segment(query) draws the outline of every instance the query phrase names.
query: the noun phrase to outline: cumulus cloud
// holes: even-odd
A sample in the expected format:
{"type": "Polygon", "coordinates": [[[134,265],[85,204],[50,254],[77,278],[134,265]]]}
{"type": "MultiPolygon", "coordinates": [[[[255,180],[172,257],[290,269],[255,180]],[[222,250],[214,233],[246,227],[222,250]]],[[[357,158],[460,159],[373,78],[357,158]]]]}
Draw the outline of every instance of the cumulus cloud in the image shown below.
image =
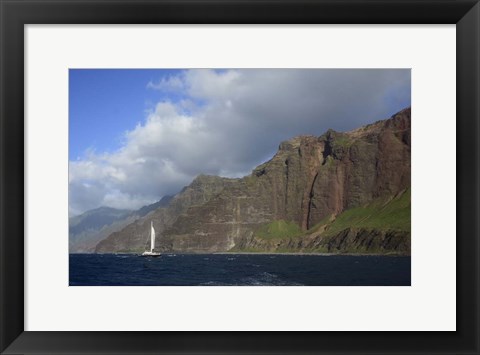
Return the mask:
{"type": "Polygon", "coordinates": [[[103,205],[119,208],[137,208],[160,199],[163,195],[176,193],[200,173],[237,177],[249,173],[255,166],[272,157],[280,142],[300,134],[320,135],[329,128],[343,131],[386,118],[410,104],[410,70],[356,70],[282,69],[256,70],[186,70],[177,75],[154,82],[146,83],[146,89],[165,93],[165,99],[157,104],[142,123],[125,133],[125,143],[118,151],[111,153],[88,152],[83,159],[70,162],[70,212],[74,214],[103,205]],[[171,92],[175,93],[176,101],[167,100],[171,92]]]}
{"type": "Polygon", "coordinates": [[[184,83],[180,77],[176,76],[169,76],[171,77],[163,78],[155,84],[153,81],[148,82],[147,87],[149,89],[161,90],[168,91],[173,91],[182,90],[183,88],[183,83],[184,83]]]}

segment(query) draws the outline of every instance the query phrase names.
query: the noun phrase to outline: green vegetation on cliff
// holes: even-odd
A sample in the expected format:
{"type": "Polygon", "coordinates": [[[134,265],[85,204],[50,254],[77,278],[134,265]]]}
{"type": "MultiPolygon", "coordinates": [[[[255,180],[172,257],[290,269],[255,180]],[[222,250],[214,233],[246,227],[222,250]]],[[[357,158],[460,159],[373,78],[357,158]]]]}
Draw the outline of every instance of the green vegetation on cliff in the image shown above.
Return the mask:
{"type": "Polygon", "coordinates": [[[383,230],[381,231],[390,230],[410,232],[411,222],[411,215],[410,188],[399,195],[389,199],[384,198],[375,200],[370,203],[360,207],[349,209],[340,214],[326,229],[324,235],[328,236],[335,235],[347,228],[383,230]]]}
{"type": "Polygon", "coordinates": [[[335,218],[331,215],[327,216],[314,226],[305,232],[294,222],[282,220],[277,220],[261,226],[255,231],[254,236],[264,239],[280,239],[301,237],[310,235],[316,233],[326,237],[338,235],[341,232],[348,229],[359,229],[383,231],[389,231],[410,232],[411,224],[411,216],[410,187],[395,197],[377,199],[365,205],[349,209],[341,213],[335,218]]]}
{"type": "Polygon", "coordinates": [[[283,220],[277,220],[267,224],[263,225],[255,232],[255,236],[265,239],[290,238],[301,236],[303,233],[301,229],[296,223],[283,220]]]}
{"type": "Polygon", "coordinates": [[[337,216],[329,215],[325,217],[313,227],[306,231],[302,231],[296,223],[290,221],[278,220],[263,225],[255,232],[252,240],[247,244],[233,249],[230,251],[252,252],[289,253],[293,252],[310,253],[355,254],[387,254],[408,255],[410,251],[410,234],[411,216],[410,187],[394,196],[379,198],[361,206],[345,210],[337,216]]]}
{"type": "Polygon", "coordinates": [[[353,143],[352,139],[351,139],[346,135],[342,134],[338,134],[338,136],[331,142],[333,147],[341,147],[346,148],[350,147],[353,143]]]}

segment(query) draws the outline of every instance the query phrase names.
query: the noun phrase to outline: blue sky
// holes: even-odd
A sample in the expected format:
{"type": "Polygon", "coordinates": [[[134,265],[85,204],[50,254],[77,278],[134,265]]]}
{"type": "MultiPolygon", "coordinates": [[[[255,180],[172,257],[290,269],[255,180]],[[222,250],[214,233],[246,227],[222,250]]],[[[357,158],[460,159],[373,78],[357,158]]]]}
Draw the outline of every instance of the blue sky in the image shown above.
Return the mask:
{"type": "Polygon", "coordinates": [[[173,70],[151,69],[70,69],[69,76],[69,211],[72,216],[101,206],[135,209],[158,200],[166,194],[174,194],[190,183],[195,176],[202,173],[233,177],[245,176],[257,165],[271,158],[276,151],[280,142],[301,134],[320,135],[330,128],[340,131],[347,131],[378,120],[387,118],[411,104],[411,81],[409,69],[271,69],[173,70]]]}
{"type": "Polygon", "coordinates": [[[123,133],[135,127],[137,123],[142,122],[147,115],[146,111],[154,109],[156,103],[162,100],[178,101],[180,95],[174,92],[162,93],[147,88],[147,83],[161,80],[161,78],[178,74],[180,70],[137,69],[133,70],[117,69],[71,69],[69,73],[69,160],[75,160],[82,157],[87,149],[93,149],[98,152],[112,152],[119,148],[123,142],[123,133]]]}

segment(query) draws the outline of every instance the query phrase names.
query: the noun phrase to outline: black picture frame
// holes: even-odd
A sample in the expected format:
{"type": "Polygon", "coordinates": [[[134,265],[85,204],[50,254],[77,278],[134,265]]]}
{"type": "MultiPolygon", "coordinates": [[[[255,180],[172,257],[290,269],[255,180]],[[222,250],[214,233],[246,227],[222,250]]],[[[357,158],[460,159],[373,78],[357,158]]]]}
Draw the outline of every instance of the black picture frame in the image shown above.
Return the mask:
{"type": "Polygon", "coordinates": [[[0,327],[0,351],[5,354],[165,354],[169,353],[196,354],[304,354],[480,354],[479,303],[479,140],[480,6],[477,0],[429,0],[425,1],[351,0],[334,1],[294,0],[98,0],[0,0],[1,23],[0,150],[0,288],[1,292],[0,327]],[[456,140],[457,158],[457,250],[457,331],[453,332],[30,332],[24,331],[24,143],[24,24],[151,24],[155,23],[181,23],[202,24],[207,23],[258,24],[456,24],[457,78],[456,140]]]}

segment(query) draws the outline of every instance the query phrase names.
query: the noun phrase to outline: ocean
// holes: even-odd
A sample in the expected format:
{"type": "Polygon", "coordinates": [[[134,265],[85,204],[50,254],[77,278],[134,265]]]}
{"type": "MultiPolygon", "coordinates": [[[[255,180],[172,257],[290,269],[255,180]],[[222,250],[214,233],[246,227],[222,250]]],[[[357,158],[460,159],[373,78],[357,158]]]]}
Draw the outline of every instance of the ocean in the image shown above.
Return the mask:
{"type": "Polygon", "coordinates": [[[271,254],[164,254],[156,258],[147,258],[129,254],[69,254],[69,286],[276,286],[409,286],[411,282],[411,258],[400,256],[305,255],[271,254]]]}

